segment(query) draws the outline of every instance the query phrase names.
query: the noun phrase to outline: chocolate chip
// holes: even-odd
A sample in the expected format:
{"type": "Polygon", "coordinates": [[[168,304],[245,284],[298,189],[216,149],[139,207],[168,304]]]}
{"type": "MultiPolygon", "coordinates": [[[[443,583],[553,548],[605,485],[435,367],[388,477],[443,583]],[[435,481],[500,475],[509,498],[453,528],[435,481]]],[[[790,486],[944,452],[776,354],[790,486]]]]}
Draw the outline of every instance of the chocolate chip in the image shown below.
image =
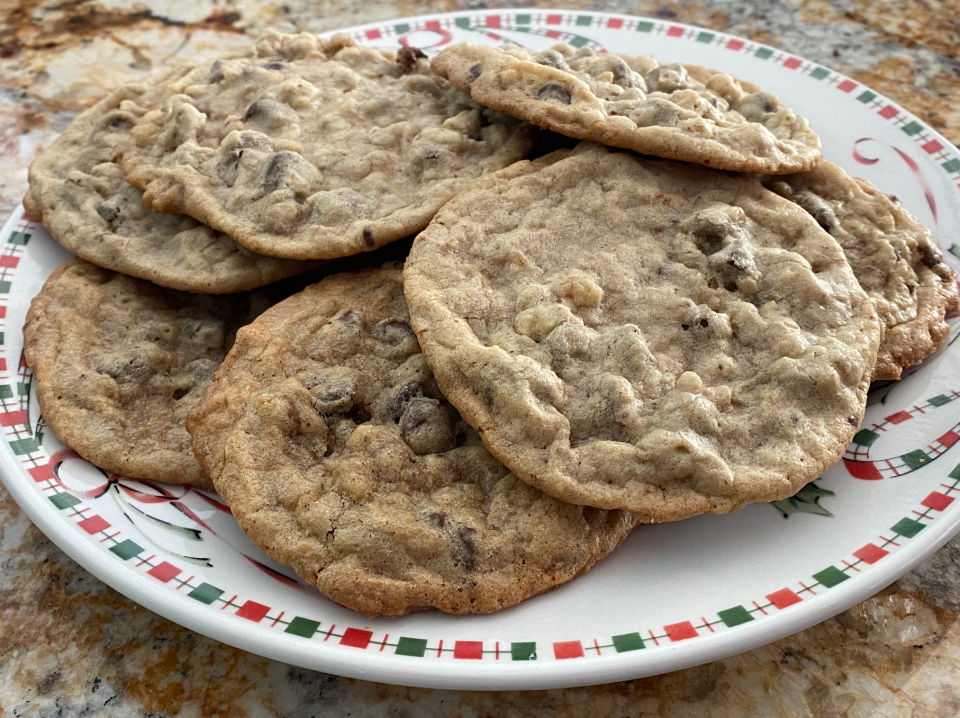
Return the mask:
{"type": "Polygon", "coordinates": [[[681,324],[681,328],[685,331],[690,329],[690,325],[688,324],[681,324]]]}
{"type": "Polygon", "coordinates": [[[534,58],[534,62],[554,69],[569,70],[562,54],[555,50],[548,49],[541,52],[534,58]]]}
{"type": "Polygon", "coordinates": [[[416,455],[443,453],[455,447],[455,436],[451,422],[451,414],[438,400],[425,397],[414,397],[409,402],[399,422],[402,438],[416,455]]]}
{"type": "Polygon", "coordinates": [[[174,391],[173,395],[173,399],[176,401],[186,396],[189,392],[189,388],[179,388],[174,391]]]}
{"type": "Polygon", "coordinates": [[[243,121],[247,122],[263,114],[265,109],[264,101],[258,100],[249,105],[243,117],[243,121]]]}
{"type": "Polygon", "coordinates": [[[262,68],[275,71],[280,71],[286,68],[286,66],[283,62],[277,61],[272,61],[261,65],[262,68]]]}
{"type": "Polygon", "coordinates": [[[799,421],[799,417],[796,413],[791,413],[790,415],[790,419],[793,424],[797,424],[799,421]]]}
{"type": "Polygon", "coordinates": [[[773,113],[776,109],[776,107],[771,103],[768,102],[764,104],[763,108],[764,112],[769,113],[773,113]]]}
{"type": "Polygon", "coordinates": [[[119,209],[106,204],[99,204],[96,208],[96,213],[107,222],[112,223],[119,217],[119,209]]]}
{"type": "Polygon", "coordinates": [[[353,327],[359,327],[361,323],[361,319],[359,315],[352,310],[347,310],[335,318],[339,323],[353,327]]]}
{"type": "Polygon", "coordinates": [[[408,322],[401,320],[392,319],[381,321],[372,328],[370,332],[372,336],[393,346],[397,346],[415,337],[414,333],[408,322]]]}
{"type": "Polygon", "coordinates": [[[707,328],[709,325],[708,319],[704,318],[699,321],[699,326],[703,328],[707,328]]]}
{"type": "Polygon", "coordinates": [[[223,61],[221,60],[216,60],[211,66],[207,79],[207,82],[211,84],[218,83],[224,79],[224,75],[222,71],[223,61]]]}
{"type": "Polygon", "coordinates": [[[474,81],[482,74],[482,67],[479,63],[470,67],[468,71],[468,82],[472,83],[474,81]]]}
{"type": "Polygon", "coordinates": [[[397,52],[396,61],[400,69],[401,73],[405,74],[410,72],[416,67],[418,59],[428,57],[420,48],[410,47],[403,47],[397,52]]]}
{"type": "Polygon", "coordinates": [[[327,380],[323,380],[317,385],[309,389],[313,399],[313,405],[316,411],[321,414],[342,413],[352,410],[354,405],[353,396],[356,390],[355,381],[347,377],[331,377],[327,380]]]}
{"type": "Polygon", "coordinates": [[[272,193],[278,189],[281,181],[285,172],[299,161],[300,157],[295,152],[289,151],[282,151],[273,155],[269,161],[265,173],[263,183],[264,190],[266,194],[272,193]]]}
{"type": "Polygon", "coordinates": [[[476,550],[475,542],[476,532],[472,529],[468,527],[462,527],[457,531],[457,536],[461,549],[460,553],[462,557],[461,563],[466,571],[471,571],[475,568],[476,550]]]}
{"type": "Polygon", "coordinates": [[[368,227],[363,229],[362,234],[362,238],[364,243],[368,248],[372,248],[375,246],[375,242],[372,228],[368,227]]]}
{"type": "Polygon", "coordinates": [[[548,83],[541,87],[536,96],[539,99],[547,101],[555,101],[564,104],[570,104],[572,96],[569,89],[557,83],[548,83]]]}
{"type": "Polygon", "coordinates": [[[847,418],[847,422],[852,426],[857,426],[859,422],[855,416],[850,416],[848,417],[847,418]]]}
{"type": "Polygon", "coordinates": [[[925,242],[919,242],[917,248],[921,262],[926,268],[933,269],[942,263],[942,255],[939,249],[933,245],[925,242]]]}
{"type": "Polygon", "coordinates": [[[417,381],[411,381],[395,390],[386,403],[387,418],[397,423],[406,410],[409,402],[414,398],[423,396],[423,385],[417,381]]]}
{"type": "Polygon", "coordinates": [[[428,517],[432,523],[434,523],[441,528],[445,526],[447,515],[441,512],[435,512],[428,515],[428,517]]]}

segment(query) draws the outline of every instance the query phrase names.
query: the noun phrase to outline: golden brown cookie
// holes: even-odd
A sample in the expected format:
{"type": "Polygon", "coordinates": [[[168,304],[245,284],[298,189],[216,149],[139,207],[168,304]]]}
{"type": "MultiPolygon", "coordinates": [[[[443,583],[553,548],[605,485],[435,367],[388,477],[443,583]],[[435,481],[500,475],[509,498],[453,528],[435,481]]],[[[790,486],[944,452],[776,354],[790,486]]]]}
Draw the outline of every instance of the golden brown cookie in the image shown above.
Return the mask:
{"type": "Polygon", "coordinates": [[[904,368],[917,364],[938,349],[950,332],[944,315],[959,308],[956,273],[946,264],[928,229],[900,205],[896,198],[883,193],[865,180],[851,177],[838,166],[823,160],[814,170],[794,175],[768,178],[764,185],[802,207],[841,245],[857,279],[870,297],[885,328],[872,380],[897,380],[904,368]]]}
{"type": "Polygon", "coordinates": [[[489,613],[553,588],[585,571],[619,544],[637,522],[631,514],[564,504],[522,483],[492,457],[440,393],[409,325],[399,264],[333,276],[280,303],[238,333],[236,343],[187,422],[197,456],[250,540],[334,600],[365,615],[398,615],[429,607],[452,613],[489,613]]]}
{"type": "Polygon", "coordinates": [[[57,268],[31,303],[23,330],[25,359],[34,373],[38,402],[47,424],[62,441],[98,467],[127,476],[213,489],[194,457],[184,421],[232,343],[237,328],[267,307],[267,300],[259,295],[206,296],[169,290],[74,258],[57,268]]]}
{"type": "Polygon", "coordinates": [[[521,479],[562,500],[636,512],[642,521],[669,521],[789,497],[839,458],[861,420],[881,332],[874,308],[858,284],[837,243],[801,209],[765,189],[752,178],[585,145],[554,164],[521,163],[449,202],[415,241],[404,271],[412,324],[442,392],[480,434],[487,448],[521,479]]]}
{"type": "Polygon", "coordinates": [[[158,88],[189,71],[188,66],[167,72],[145,84],[128,85],[113,92],[80,115],[30,166],[30,189],[24,204],[30,214],[44,224],[61,245],[94,264],[182,291],[211,294],[222,294],[248,290],[299,273],[315,264],[258,255],[236,243],[233,239],[183,215],[161,215],[143,207],[142,192],[125,181],[119,166],[120,159],[130,144],[130,129],[136,121],[158,98],[158,88]]]}
{"type": "Polygon", "coordinates": [[[692,162],[720,169],[778,174],[810,169],[820,156],[820,140],[806,122],[771,94],[728,75],[691,65],[662,64],[650,57],[610,53],[596,55],[589,47],[574,48],[562,43],[539,53],[511,45],[492,47],[463,43],[445,48],[431,63],[432,70],[481,104],[566,135],[662,157],[692,162]]]}
{"type": "Polygon", "coordinates": [[[183,212],[231,235],[254,252],[297,259],[327,259],[365,252],[423,229],[440,206],[481,176],[527,156],[536,129],[515,119],[480,107],[429,70],[429,65],[409,49],[398,54],[360,47],[343,34],[324,41],[310,34],[286,35],[267,33],[253,47],[248,56],[209,63],[167,84],[161,109],[144,114],[132,133],[137,146],[125,155],[122,168],[129,181],[145,190],[144,203],[160,212],[183,212]]]}

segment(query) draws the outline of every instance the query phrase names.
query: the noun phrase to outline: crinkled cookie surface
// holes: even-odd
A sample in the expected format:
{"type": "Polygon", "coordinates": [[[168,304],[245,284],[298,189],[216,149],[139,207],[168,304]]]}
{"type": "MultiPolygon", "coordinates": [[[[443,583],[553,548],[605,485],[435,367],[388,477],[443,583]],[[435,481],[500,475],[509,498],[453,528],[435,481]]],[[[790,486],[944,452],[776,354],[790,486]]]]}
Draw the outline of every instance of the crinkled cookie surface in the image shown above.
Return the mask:
{"type": "Polygon", "coordinates": [[[479,432],[489,450],[521,479],[564,501],[635,511],[642,521],[674,520],[700,513],[730,511],[750,502],[777,500],[791,495],[839,458],[861,419],[881,331],[875,311],[853,275],[838,244],[804,212],[750,178],[583,145],[566,158],[549,165],[550,156],[506,171],[453,200],[417,238],[405,268],[405,290],[415,331],[443,394],[479,432]]]}
{"type": "Polygon", "coordinates": [[[487,613],[543,592],[582,573],[619,544],[637,522],[631,514],[563,504],[522,483],[492,457],[440,393],[408,323],[399,264],[378,269],[333,276],[280,303],[238,333],[237,342],[188,421],[195,452],[246,534],[259,546],[337,602],[367,615],[395,615],[432,607],[450,613],[487,613]]]}
{"type": "Polygon", "coordinates": [[[146,189],[144,203],[160,212],[183,212],[231,235],[254,252],[297,259],[335,258],[367,251],[422,229],[441,205],[485,173],[502,168],[527,155],[536,129],[515,119],[481,107],[431,72],[420,52],[406,47],[396,53],[359,47],[345,34],[324,41],[310,34],[290,35],[268,33],[252,47],[249,56],[209,63],[166,85],[167,94],[160,110],[145,114],[133,132],[137,147],[124,157],[123,172],[134,185],[146,189]]]}
{"type": "Polygon", "coordinates": [[[32,301],[24,327],[26,362],[33,369],[41,412],[55,435],[85,458],[103,469],[127,476],[212,489],[212,485],[194,458],[184,421],[229,348],[237,328],[267,306],[260,295],[203,296],[170,290],[73,258],[57,269],[32,301]]]}
{"type": "Polygon", "coordinates": [[[28,211],[44,224],[61,245],[92,263],[174,289],[209,294],[222,294],[252,289],[302,271],[309,266],[303,262],[256,255],[227,236],[182,215],[161,215],[143,207],[142,192],[125,181],[118,162],[130,144],[130,129],[157,98],[158,88],[190,71],[185,67],[165,73],[148,84],[129,85],[117,90],[80,115],[31,165],[28,211]]]}
{"type": "Polygon", "coordinates": [[[838,166],[823,160],[815,170],[790,176],[770,178],[764,182],[767,187],[804,208],[841,246],[858,280],[870,297],[885,328],[872,380],[895,380],[900,378],[903,369],[921,362],[941,345],[950,331],[944,315],[958,308],[956,273],[946,264],[928,229],[890,196],[881,192],[865,180],[851,177],[838,166]]]}
{"type": "Polygon", "coordinates": [[[431,63],[432,69],[481,104],[569,136],[672,159],[681,160],[727,170],[780,174],[810,169],[820,156],[820,140],[806,122],[771,94],[725,74],[690,65],[662,64],[650,57],[610,53],[597,55],[588,46],[576,49],[562,43],[540,53],[510,45],[494,48],[463,43],[444,49],[431,63]]]}

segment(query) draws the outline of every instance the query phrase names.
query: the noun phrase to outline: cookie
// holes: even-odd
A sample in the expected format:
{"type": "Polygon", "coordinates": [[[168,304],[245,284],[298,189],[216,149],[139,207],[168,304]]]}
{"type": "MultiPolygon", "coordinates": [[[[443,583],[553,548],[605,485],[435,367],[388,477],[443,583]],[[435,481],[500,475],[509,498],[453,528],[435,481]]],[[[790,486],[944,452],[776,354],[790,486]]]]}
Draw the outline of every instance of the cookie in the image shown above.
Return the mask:
{"type": "Polygon", "coordinates": [[[857,282],[838,244],[799,207],[766,190],[754,178],[583,145],[568,157],[526,174],[512,168],[513,178],[494,177],[451,201],[415,241],[405,268],[405,290],[414,329],[442,392],[480,434],[489,450],[524,481],[566,502],[634,511],[644,522],[667,521],[789,497],[839,458],[861,420],[881,332],[874,308],[857,282]]]}
{"type": "Polygon", "coordinates": [[[206,296],[170,290],[73,258],[57,269],[32,301],[24,325],[24,351],[28,366],[33,370],[41,412],[50,428],[62,441],[92,463],[108,471],[132,477],[213,489],[194,457],[184,421],[232,343],[237,328],[267,307],[267,301],[261,294],[206,296]]]}
{"type": "Polygon", "coordinates": [[[430,608],[452,613],[489,613],[550,589],[582,573],[619,544],[637,522],[629,513],[562,504],[521,482],[485,450],[477,434],[465,424],[440,393],[409,326],[399,263],[380,268],[330,277],[270,309],[238,333],[236,343],[187,421],[197,456],[250,540],[332,599],[365,615],[398,615],[430,608]]]}
{"type": "Polygon", "coordinates": [[[928,229],[901,206],[896,198],[881,192],[865,180],[851,177],[839,166],[823,161],[814,170],[784,177],[771,177],[764,182],[765,186],[802,207],[841,245],[857,279],[870,297],[885,328],[872,380],[895,380],[900,378],[903,369],[921,362],[941,345],[950,331],[944,315],[959,308],[956,273],[946,264],[928,229]]]}
{"type": "Polygon", "coordinates": [[[211,294],[232,293],[257,287],[308,269],[307,263],[258,255],[241,246],[227,236],[182,215],[161,215],[143,207],[142,192],[125,181],[118,162],[130,143],[130,127],[156,97],[157,86],[181,76],[187,68],[178,68],[145,85],[128,85],[112,93],[79,116],[30,166],[30,190],[24,203],[31,217],[41,220],[62,246],[96,265],[183,291],[211,294]]]}
{"type": "Polygon", "coordinates": [[[258,253],[297,259],[329,259],[367,251],[422,229],[445,202],[483,175],[525,157],[536,131],[530,125],[481,107],[431,73],[422,53],[407,47],[396,53],[359,47],[345,34],[324,41],[310,34],[290,35],[268,33],[257,42],[247,57],[209,63],[167,84],[163,108],[145,114],[132,132],[137,147],[124,156],[123,171],[131,183],[146,190],[143,202],[159,212],[184,212],[236,238],[241,244],[258,253]]]}
{"type": "Polygon", "coordinates": [[[596,55],[588,46],[577,49],[561,43],[539,53],[512,45],[493,47],[463,43],[445,48],[431,63],[432,70],[483,105],[570,136],[658,156],[729,170],[778,174],[810,169],[820,156],[820,140],[805,121],[771,94],[728,75],[691,65],[661,64],[651,57],[610,53],[596,55]]]}

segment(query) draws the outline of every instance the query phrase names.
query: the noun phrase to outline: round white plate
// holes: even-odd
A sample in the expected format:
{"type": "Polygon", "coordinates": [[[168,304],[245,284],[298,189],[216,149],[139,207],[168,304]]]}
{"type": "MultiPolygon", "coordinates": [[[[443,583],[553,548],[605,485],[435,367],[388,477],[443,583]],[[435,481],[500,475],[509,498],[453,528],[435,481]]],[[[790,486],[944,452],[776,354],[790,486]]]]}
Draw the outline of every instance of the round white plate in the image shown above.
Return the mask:
{"type": "MultiPolygon", "coordinates": [[[[432,612],[372,621],[330,602],[250,544],[221,502],[198,491],[109,476],[70,453],[45,427],[31,390],[31,374],[21,361],[23,319],[30,300],[48,274],[69,255],[19,209],[0,233],[0,406],[0,469],[7,487],[34,522],[69,555],[118,591],[175,622],[234,646],[299,666],[370,680],[443,688],[532,689],[606,682],[671,671],[744,651],[817,623],[862,600],[909,570],[953,536],[960,524],[960,417],[960,346],[947,346],[899,383],[873,393],[863,425],[843,460],[791,501],[749,507],[737,513],[638,528],[616,552],[581,579],[492,616],[457,617],[432,612]]],[[[823,139],[825,156],[891,193],[931,228],[954,267],[960,250],[949,238],[960,236],[960,155],[942,137],[884,97],[822,66],[763,45],[671,22],[587,12],[517,10],[469,12],[407,19],[349,30],[360,42],[385,47],[412,45],[432,51],[452,42],[498,43],[506,39],[539,50],[559,41],[706,65],[758,83],[806,116],[823,139]]]]}

